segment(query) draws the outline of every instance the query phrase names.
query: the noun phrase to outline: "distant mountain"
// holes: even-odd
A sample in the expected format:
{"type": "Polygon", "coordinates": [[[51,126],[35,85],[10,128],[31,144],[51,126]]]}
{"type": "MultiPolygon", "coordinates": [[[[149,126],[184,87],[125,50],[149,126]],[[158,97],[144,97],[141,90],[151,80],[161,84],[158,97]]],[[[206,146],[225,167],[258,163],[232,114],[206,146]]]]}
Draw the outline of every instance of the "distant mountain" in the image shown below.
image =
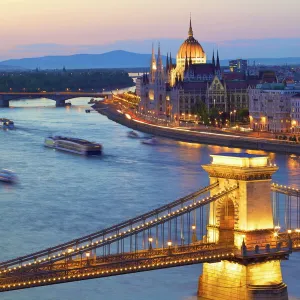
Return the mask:
{"type": "Polygon", "coordinates": [[[3,71],[14,71],[25,70],[25,68],[19,66],[7,65],[0,63],[0,70],[3,71]]]}
{"type": "MultiPolygon", "coordinates": [[[[255,62],[256,65],[273,65],[271,66],[278,65],[278,66],[285,65],[300,65],[300,57],[287,57],[283,58],[242,58],[245,59],[248,61],[248,65],[252,65],[255,62]]],[[[229,64],[229,60],[231,59],[227,59],[225,60],[221,60],[220,62],[222,66],[228,66],[229,64]]]]}
{"type": "MultiPolygon", "coordinates": [[[[0,66],[4,64],[8,64],[14,66],[21,66],[25,68],[32,69],[38,68],[43,69],[61,69],[64,67],[67,69],[78,69],[101,68],[130,68],[141,67],[148,68],[150,64],[151,58],[151,54],[140,54],[121,50],[113,51],[101,54],[81,54],[66,56],[49,56],[32,58],[14,59],[4,61],[0,63],[0,66]]],[[[164,66],[166,62],[166,56],[162,56],[164,66]]]]}
{"type": "MultiPolygon", "coordinates": [[[[119,50],[108,52],[101,54],[80,54],[65,56],[48,56],[31,58],[15,59],[6,60],[0,63],[0,69],[7,67],[19,69],[21,68],[32,69],[38,68],[43,69],[61,69],[64,67],[67,69],[78,69],[101,68],[148,68],[151,60],[151,54],[142,54],[119,50]]],[[[258,64],[274,65],[295,64],[300,64],[300,57],[290,57],[286,58],[252,58],[247,60],[252,64],[254,60],[258,64]]],[[[228,66],[228,59],[226,60],[221,60],[221,65],[228,66]]],[[[162,56],[164,66],[166,63],[166,56],[162,56]]],[[[175,60],[173,60],[174,64],[175,60]]]]}

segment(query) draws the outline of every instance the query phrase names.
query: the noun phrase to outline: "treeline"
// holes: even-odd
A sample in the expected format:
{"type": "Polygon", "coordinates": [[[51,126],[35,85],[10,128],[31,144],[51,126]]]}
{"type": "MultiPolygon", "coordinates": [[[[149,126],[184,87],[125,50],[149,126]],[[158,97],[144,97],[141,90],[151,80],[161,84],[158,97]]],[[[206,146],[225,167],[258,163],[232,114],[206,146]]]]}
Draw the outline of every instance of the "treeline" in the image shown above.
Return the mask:
{"type": "Polygon", "coordinates": [[[0,73],[0,92],[7,92],[11,91],[16,92],[34,92],[45,91],[49,92],[56,91],[98,91],[109,90],[128,87],[134,85],[133,79],[129,76],[127,72],[120,70],[66,70],[64,69],[59,71],[39,71],[39,70],[23,72],[14,72],[0,73]]]}
{"type": "Polygon", "coordinates": [[[228,126],[232,124],[248,124],[249,122],[249,110],[247,109],[238,109],[231,112],[224,112],[220,111],[216,108],[211,108],[209,112],[207,111],[207,107],[205,103],[201,101],[195,105],[192,112],[198,116],[201,123],[206,125],[210,125],[218,127],[228,126]]]}

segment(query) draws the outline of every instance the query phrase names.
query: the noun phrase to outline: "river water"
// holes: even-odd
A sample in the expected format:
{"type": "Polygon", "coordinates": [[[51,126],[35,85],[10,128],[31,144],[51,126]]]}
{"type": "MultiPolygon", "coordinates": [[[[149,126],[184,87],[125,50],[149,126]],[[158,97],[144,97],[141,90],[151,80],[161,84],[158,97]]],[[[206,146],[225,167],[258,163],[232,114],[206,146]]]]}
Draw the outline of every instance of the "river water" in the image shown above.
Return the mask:
{"type": "MultiPolygon", "coordinates": [[[[174,200],[208,184],[208,177],[200,165],[210,162],[210,153],[240,152],[244,150],[213,146],[190,144],[161,139],[158,146],[143,145],[137,140],[127,138],[126,134],[128,129],[111,121],[97,113],[85,114],[87,99],[72,99],[73,107],[55,108],[51,100],[12,101],[11,105],[18,107],[0,109],[0,117],[6,117],[15,121],[16,131],[0,131],[0,168],[8,168],[14,170],[19,178],[19,184],[11,186],[0,183],[0,261],[36,251],[104,228],[174,200]],[[52,150],[43,146],[44,137],[52,134],[78,137],[102,143],[104,150],[103,156],[98,158],[88,158],[52,150]]],[[[201,265],[191,266],[71,283],[11,292],[1,294],[1,299],[32,300],[72,299],[87,300],[105,299],[184,300],[197,299],[196,295],[198,278],[201,272],[201,265]]],[[[274,180],[286,184],[300,186],[300,159],[278,154],[269,154],[272,162],[277,163],[281,169],[274,175],[274,180]]],[[[300,291],[298,287],[300,268],[300,255],[293,254],[288,262],[282,262],[284,280],[288,285],[290,299],[300,299],[300,291]]],[[[253,151],[247,151],[251,153],[260,153],[253,151]]]]}

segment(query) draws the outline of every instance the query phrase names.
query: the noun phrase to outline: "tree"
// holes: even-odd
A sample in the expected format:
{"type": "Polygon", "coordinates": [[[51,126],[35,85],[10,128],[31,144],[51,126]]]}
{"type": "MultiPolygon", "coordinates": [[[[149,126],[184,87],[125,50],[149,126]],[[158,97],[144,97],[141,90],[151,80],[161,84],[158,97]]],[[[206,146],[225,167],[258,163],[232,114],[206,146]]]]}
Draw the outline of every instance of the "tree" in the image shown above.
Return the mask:
{"type": "Polygon", "coordinates": [[[209,118],[207,110],[206,105],[203,101],[201,101],[195,105],[193,110],[193,114],[197,114],[198,115],[200,120],[206,125],[210,124],[209,123],[209,118]]]}
{"type": "Polygon", "coordinates": [[[242,122],[247,122],[248,124],[249,120],[249,110],[245,108],[241,109],[240,108],[237,112],[237,119],[242,122]]]}

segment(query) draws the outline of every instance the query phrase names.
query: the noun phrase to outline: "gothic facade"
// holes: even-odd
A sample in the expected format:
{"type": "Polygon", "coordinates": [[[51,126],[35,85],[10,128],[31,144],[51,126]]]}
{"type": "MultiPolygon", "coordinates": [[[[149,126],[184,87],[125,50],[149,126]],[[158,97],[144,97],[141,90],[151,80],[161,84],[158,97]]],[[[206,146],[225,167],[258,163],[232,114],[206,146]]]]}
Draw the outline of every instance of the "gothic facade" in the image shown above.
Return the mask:
{"type": "Polygon", "coordinates": [[[140,102],[139,109],[141,113],[148,114],[160,118],[169,120],[190,119],[194,119],[195,106],[201,101],[206,105],[208,112],[213,108],[223,112],[229,112],[236,109],[247,108],[249,104],[248,95],[248,90],[250,83],[246,78],[236,80],[226,80],[223,76],[221,69],[219,55],[217,50],[216,59],[213,52],[211,64],[206,62],[206,54],[203,48],[193,35],[191,19],[187,38],[180,47],[176,57],[176,64],[173,63],[172,56],[168,54],[165,67],[163,66],[162,61],[160,45],[158,47],[158,53],[156,57],[152,46],[152,56],[149,74],[145,74],[137,80],[137,94],[140,98],[140,102]]]}

